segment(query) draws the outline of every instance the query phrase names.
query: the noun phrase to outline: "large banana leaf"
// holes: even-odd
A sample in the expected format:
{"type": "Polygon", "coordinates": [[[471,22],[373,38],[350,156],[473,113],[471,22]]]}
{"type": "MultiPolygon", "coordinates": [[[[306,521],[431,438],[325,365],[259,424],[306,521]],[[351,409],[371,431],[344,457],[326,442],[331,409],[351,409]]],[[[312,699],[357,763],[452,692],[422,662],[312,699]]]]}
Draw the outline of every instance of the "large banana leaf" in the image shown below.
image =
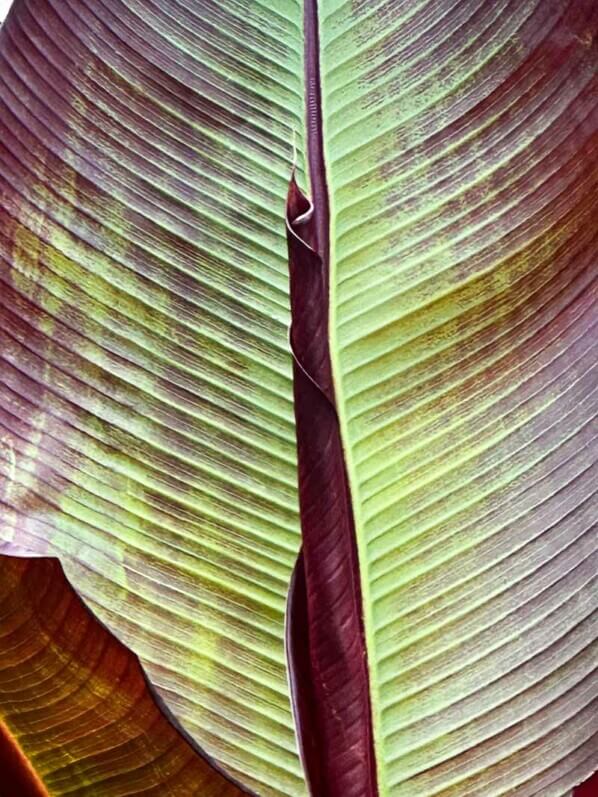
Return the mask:
{"type": "Polygon", "coordinates": [[[288,314],[284,204],[295,137],[299,147],[303,103],[301,9],[298,3],[178,2],[21,2],[15,4],[0,34],[0,116],[2,216],[0,220],[3,480],[2,536],[7,551],[59,556],[72,583],[102,620],[138,654],[150,678],[184,727],[219,761],[268,793],[302,792],[285,672],[283,636],[285,598],[299,540],[290,367],[286,346],[288,314]]]}
{"type": "MultiPolygon", "coordinates": [[[[592,47],[598,8],[584,1],[567,3],[320,4],[320,71],[328,208],[314,210],[330,217],[328,245],[318,246],[330,287],[329,353],[354,522],[344,522],[338,500],[348,489],[340,468],[332,490],[330,472],[317,474],[312,453],[325,443],[332,463],[338,450],[331,419],[314,442],[302,412],[326,414],[328,376],[319,364],[317,325],[308,230],[304,254],[291,251],[294,335],[298,365],[297,415],[306,585],[297,590],[306,604],[303,638],[291,641],[300,715],[331,739],[331,721],[348,742],[332,746],[322,775],[322,755],[303,744],[314,793],[346,795],[562,795],[596,765],[597,745],[595,483],[596,345],[595,323],[597,143],[596,54],[592,47]],[[350,579],[357,574],[361,583],[364,652],[369,673],[369,705],[350,651],[350,579]],[[310,676],[315,696],[328,693],[318,716],[299,692],[310,676]],[[352,524],[358,558],[336,556],[352,524]],[[299,648],[309,637],[310,663],[299,648]],[[371,706],[371,730],[360,718],[371,706]]],[[[293,198],[289,203],[291,238],[301,235],[306,210],[293,198]]]]}
{"type": "Polygon", "coordinates": [[[303,551],[292,589],[289,631],[292,692],[307,779],[316,797],[507,795],[565,795],[596,766],[595,593],[595,364],[596,190],[598,183],[595,32],[598,10],[590,0],[376,2],[260,0],[18,0],[0,34],[1,508],[0,535],[9,554],[58,556],[72,584],[108,627],[137,653],[152,683],[188,733],[231,772],[262,795],[300,795],[306,790],[294,738],[282,643],[285,600],[299,542],[286,261],[291,265],[296,419],[303,551]],[[283,207],[294,160],[297,181],[313,199],[313,209],[293,181],[288,206],[288,258],[283,207]],[[304,138],[309,178],[302,176],[304,138]]]}

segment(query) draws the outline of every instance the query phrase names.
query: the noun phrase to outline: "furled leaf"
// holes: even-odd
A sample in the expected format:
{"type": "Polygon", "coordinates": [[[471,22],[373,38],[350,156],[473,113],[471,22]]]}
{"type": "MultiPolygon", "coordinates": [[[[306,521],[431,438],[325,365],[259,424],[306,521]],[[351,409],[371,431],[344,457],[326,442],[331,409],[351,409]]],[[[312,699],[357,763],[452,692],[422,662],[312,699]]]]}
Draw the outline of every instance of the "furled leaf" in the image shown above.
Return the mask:
{"type": "Polygon", "coordinates": [[[186,2],[17,0],[0,34],[0,343],[1,535],[7,552],[58,555],[71,582],[106,625],[137,653],[159,693],[189,733],[213,756],[267,794],[301,794],[303,781],[296,750],[285,671],[283,633],[286,593],[299,542],[290,358],[287,351],[288,299],[284,208],[295,128],[299,147],[303,107],[301,9],[299,2],[186,2]]]}
{"type": "Polygon", "coordinates": [[[200,795],[204,797],[241,797],[245,792],[229,781],[178,733],[150,690],[138,660],[99,623],[69,585],[56,559],[23,559],[0,556],[0,716],[0,794],[10,797],[43,797],[72,794],[91,797],[130,794],[159,795],[200,795]]]}
{"type": "Polygon", "coordinates": [[[294,357],[294,390],[298,448],[298,469],[303,548],[291,587],[289,603],[289,652],[296,713],[300,716],[301,745],[311,794],[345,797],[375,793],[375,787],[367,663],[363,653],[363,627],[354,526],[338,421],[333,397],[328,340],[327,286],[322,261],[309,242],[318,240],[312,209],[292,180],[287,205],[292,319],[290,342],[294,357]]]}
{"type": "MultiPolygon", "coordinates": [[[[365,642],[353,655],[368,662],[377,783],[364,771],[337,794],[442,797],[469,795],[565,795],[597,765],[598,727],[596,665],[596,352],[595,278],[598,181],[595,35],[598,6],[585,0],[566,3],[318,3],[323,142],[328,204],[314,210],[329,218],[329,241],[318,240],[322,271],[329,274],[330,349],[336,406],[349,479],[360,573],[365,642]]],[[[298,394],[299,469],[313,478],[300,481],[306,584],[299,589],[308,617],[290,603],[305,637],[316,615],[328,618],[328,642],[302,653],[289,628],[292,668],[313,673],[312,695],[327,689],[327,699],[306,705],[300,677],[296,707],[310,780],[333,779],[355,736],[363,735],[361,686],[346,655],[349,611],[356,591],[331,594],[329,572],[341,583],[352,567],[346,557],[334,565],[352,525],[337,514],[345,488],[342,468],[331,469],[336,457],[330,423],[311,430],[300,419],[314,409],[309,394],[298,394]],[[305,749],[313,726],[332,729],[311,758],[305,749]],[[326,522],[334,517],[331,534],[311,534],[313,507],[326,522]],[[343,698],[351,703],[357,729],[336,708],[343,698]],[[328,447],[327,463],[312,463],[328,447]]],[[[302,285],[292,283],[293,324],[305,325],[301,295],[311,284],[304,272],[302,285]]],[[[314,381],[327,394],[326,363],[314,381]]],[[[324,178],[311,172],[316,199],[324,178]]]]}

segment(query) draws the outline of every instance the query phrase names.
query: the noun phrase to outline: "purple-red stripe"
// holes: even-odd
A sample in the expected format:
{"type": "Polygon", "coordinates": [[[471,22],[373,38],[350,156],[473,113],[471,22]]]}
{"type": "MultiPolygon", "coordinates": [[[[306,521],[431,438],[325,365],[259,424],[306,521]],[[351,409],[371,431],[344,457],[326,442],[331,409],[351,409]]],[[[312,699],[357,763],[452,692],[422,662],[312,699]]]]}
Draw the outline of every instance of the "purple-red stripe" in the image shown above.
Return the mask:
{"type": "Polygon", "coordinates": [[[377,793],[373,748],[367,662],[363,628],[361,596],[353,516],[332,382],[328,334],[328,302],[327,277],[323,260],[310,245],[318,239],[317,207],[313,210],[292,179],[289,191],[287,217],[292,316],[291,341],[294,358],[294,391],[297,437],[300,505],[303,547],[290,592],[287,646],[296,721],[304,766],[312,794],[318,797],[374,797],[377,793]]]}

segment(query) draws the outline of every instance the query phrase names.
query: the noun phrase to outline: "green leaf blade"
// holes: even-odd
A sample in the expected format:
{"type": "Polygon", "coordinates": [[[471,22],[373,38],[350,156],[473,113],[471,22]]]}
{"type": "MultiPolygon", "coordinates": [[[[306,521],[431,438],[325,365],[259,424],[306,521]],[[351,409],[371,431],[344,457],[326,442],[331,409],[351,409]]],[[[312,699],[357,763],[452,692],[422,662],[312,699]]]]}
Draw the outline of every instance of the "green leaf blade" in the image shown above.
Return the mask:
{"type": "Polygon", "coordinates": [[[354,6],[322,3],[324,135],[331,215],[331,344],[337,397],[356,519],[380,793],[384,795],[541,794],[544,787],[562,795],[582,778],[574,762],[587,762],[597,728],[589,708],[596,694],[589,679],[596,635],[590,618],[595,605],[592,516],[595,452],[595,350],[592,260],[595,255],[595,109],[590,88],[596,64],[588,46],[596,19],[587,2],[572,3],[554,13],[541,4],[483,4],[476,8],[384,3],[354,6]]]}
{"type": "Polygon", "coordinates": [[[27,3],[17,3],[1,33],[2,168],[0,233],[2,294],[2,538],[6,551],[59,555],[71,582],[103,621],[138,654],[154,683],[183,726],[218,760],[264,794],[301,794],[303,781],[293,731],[284,664],[283,631],[286,592],[298,545],[290,360],[286,348],[288,316],[286,250],[282,219],[294,132],[300,149],[302,105],[301,7],[296,3],[262,4],[131,3],[44,4],[44,13],[33,14],[27,3]]]}

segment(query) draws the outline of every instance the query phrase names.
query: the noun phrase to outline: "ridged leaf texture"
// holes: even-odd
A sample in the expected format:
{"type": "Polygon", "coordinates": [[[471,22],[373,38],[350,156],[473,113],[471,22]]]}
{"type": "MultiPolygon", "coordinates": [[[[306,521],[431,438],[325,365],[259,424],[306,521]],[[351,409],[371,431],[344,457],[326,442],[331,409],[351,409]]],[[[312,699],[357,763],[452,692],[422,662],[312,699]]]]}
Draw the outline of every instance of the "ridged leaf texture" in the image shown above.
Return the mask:
{"type": "Polygon", "coordinates": [[[294,128],[300,131],[302,111],[301,7],[296,3],[248,3],[48,2],[18,1],[12,8],[0,36],[1,303],[2,538],[7,551],[59,556],[70,580],[101,620],[138,654],[149,677],[187,731],[224,765],[271,794],[302,792],[285,672],[283,634],[286,592],[299,541],[290,367],[286,346],[288,316],[286,248],[283,219],[294,128]]]}
{"type": "Polygon", "coordinates": [[[596,230],[598,173],[595,34],[598,8],[583,0],[563,3],[322,3],[320,14],[324,147],[330,202],[331,355],[356,526],[380,795],[455,797],[462,795],[562,795],[597,766],[596,660],[596,230]]]}
{"type": "Polygon", "coordinates": [[[60,794],[75,794],[81,797],[114,796],[134,793],[148,795],[201,795],[205,797],[242,797],[246,792],[230,782],[181,735],[147,683],[138,660],[99,623],[75,593],[56,559],[0,557],[0,772],[0,793],[9,797],[47,797],[60,794]]]}
{"type": "Polygon", "coordinates": [[[58,557],[72,586],[115,637],[136,653],[150,682],[187,734],[247,787],[260,794],[317,797],[564,797],[596,767],[598,740],[596,661],[596,229],[598,185],[597,6],[590,0],[420,0],[217,0],[17,0],[0,35],[0,540],[8,555],[58,557]],[[285,603],[303,529],[303,547],[288,618],[291,690],[285,666],[285,603]],[[300,764],[290,698],[307,778],[300,764]]]}

